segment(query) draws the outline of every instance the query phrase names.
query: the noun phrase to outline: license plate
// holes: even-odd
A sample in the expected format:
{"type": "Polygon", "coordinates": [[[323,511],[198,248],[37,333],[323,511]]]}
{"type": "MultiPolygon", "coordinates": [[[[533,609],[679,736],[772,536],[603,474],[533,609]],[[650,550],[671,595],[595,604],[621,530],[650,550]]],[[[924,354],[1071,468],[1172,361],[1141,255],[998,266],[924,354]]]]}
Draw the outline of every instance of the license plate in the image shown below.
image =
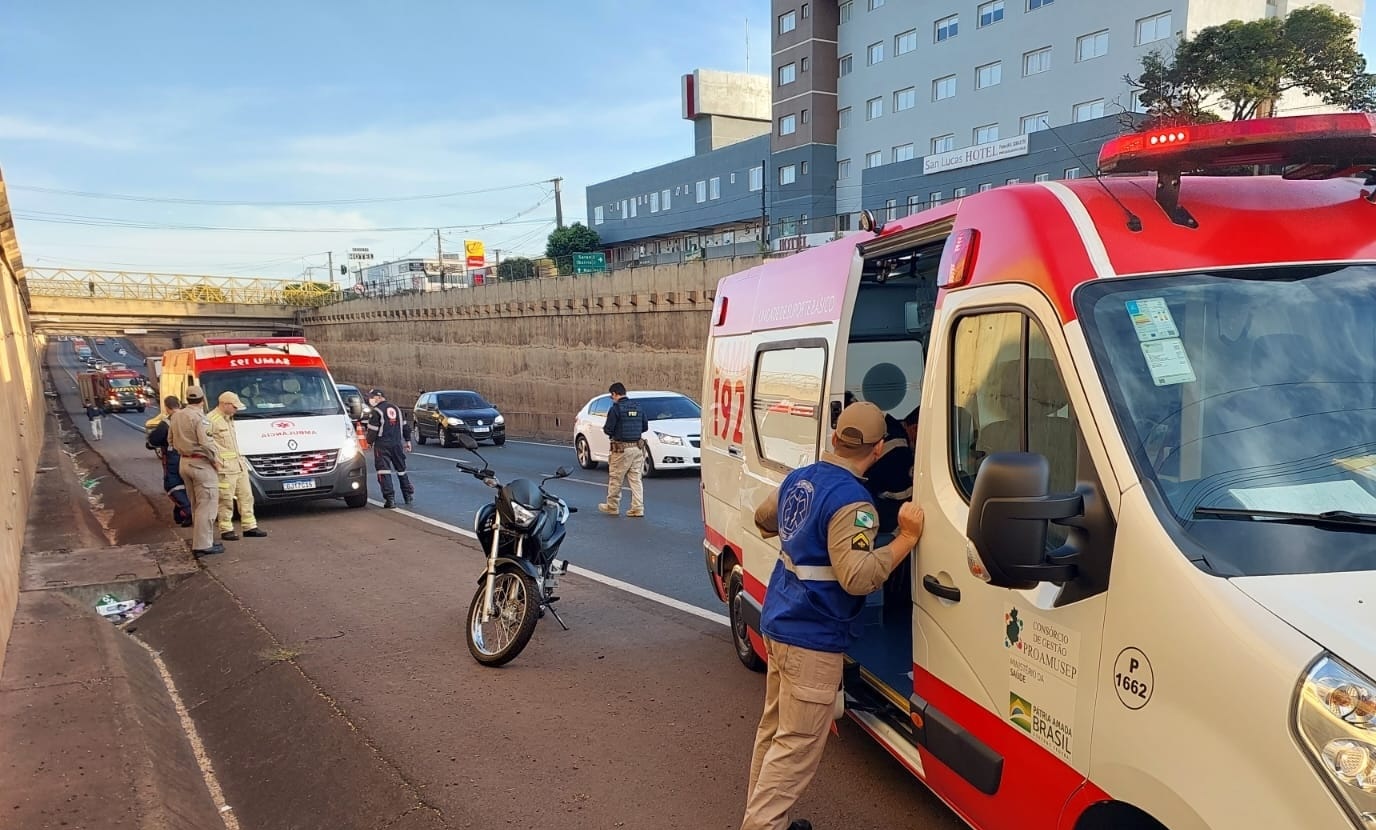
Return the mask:
{"type": "Polygon", "coordinates": [[[483,426],[473,426],[473,432],[478,433],[485,433],[489,432],[489,427],[483,426]]]}
{"type": "Polygon", "coordinates": [[[315,489],[318,483],[313,479],[300,479],[296,480],[284,481],[281,488],[285,491],[299,491],[315,489]]]}

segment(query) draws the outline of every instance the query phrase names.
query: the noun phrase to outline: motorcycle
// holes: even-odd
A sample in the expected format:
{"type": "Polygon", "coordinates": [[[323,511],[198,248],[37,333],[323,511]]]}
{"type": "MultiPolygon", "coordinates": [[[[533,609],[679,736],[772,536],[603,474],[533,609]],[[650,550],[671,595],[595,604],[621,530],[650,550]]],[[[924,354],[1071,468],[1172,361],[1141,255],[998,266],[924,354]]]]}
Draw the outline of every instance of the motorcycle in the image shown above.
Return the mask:
{"type": "Polygon", "coordinates": [[[468,434],[459,435],[460,446],[478,457],[482,467],[460,460],[455,466],[497,491],[492,502],[479,509],[475,521],[475,530],[486,555],[486,567],[467,613],[467,643],[473,658],[483,665],[500,666],[517,657],[532,638],[537,621],[548,610],[565,631],[570,630],[554,608],[558,578],[567,573],[569,563],[556,557],[565,538],[568,516],[578,510],[543,488],[548,481],[568,477],[571,471],[561,466],[553,475],[543,478],[538,485],[527,479],[516,479],[504,484],[477,450],[477,442],[468,434]]]}

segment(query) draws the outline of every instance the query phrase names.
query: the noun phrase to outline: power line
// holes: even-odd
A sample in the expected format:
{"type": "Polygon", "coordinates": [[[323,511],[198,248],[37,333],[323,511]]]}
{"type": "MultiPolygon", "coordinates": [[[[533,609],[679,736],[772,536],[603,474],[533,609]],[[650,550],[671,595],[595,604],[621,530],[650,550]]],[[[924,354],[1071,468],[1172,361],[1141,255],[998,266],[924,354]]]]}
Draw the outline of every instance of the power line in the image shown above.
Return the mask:
{"type": "MultiPolygon", "coordinates": [[[[178,230],[259,233],[349,233],[353,234],[374,233],[409,232],[431,228],[435,226],[355,227],[323,227],[317,228],[285,227],[251,227],[179,224],[66,214],[44,211],[15,212],[14,217],[26,221],[81,226],[155,230],[178,230]]],[[[532,224],[547,221],[542,219],[531,219],[483,223],[468,225],[444,225],[440,228],[450,230],[480,230],[508,224],[532,224]]]]}
{"type": "Polygon", "coordinates": [[[482,194],[531,187],[543,187],[548,184],[548,180],[447,193],[392,197],[367,197],[321,200],[221,200],[173,197],[160,197],[130,194],[90,192],[33,186],[9,185],[10,190],[70,196],[85,198],[153,203],[193,205],[270,207],[279,206],[321,206],[371,204],[432,200],[482,194]]]}

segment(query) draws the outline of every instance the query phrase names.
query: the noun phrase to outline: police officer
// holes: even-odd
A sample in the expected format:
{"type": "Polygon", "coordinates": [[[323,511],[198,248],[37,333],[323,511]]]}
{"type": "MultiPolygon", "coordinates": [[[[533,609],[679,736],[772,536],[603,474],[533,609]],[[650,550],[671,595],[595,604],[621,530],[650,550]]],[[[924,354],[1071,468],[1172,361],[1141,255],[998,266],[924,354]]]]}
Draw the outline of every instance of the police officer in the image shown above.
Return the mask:
{"type": "Polygon", "coordinates": [[[645,454],[640,445],[641,438],[648,429],[648,422],[640,405],[628,398],[625,386],[618,381],[610,385],[609,392],[614,402],[608,413],[603,429],[610,439],[609,476],[607,501],[598,505],[599,512],[611,515],[619,515],[622,481],[628,477],[631,494],[631,505],[626,515],[630,517],[644,517],[644,504],[642,475],[645,454]]]}
{"type": "Polygon", "coordinates": [[[185,483],[180,474],[180,456],[170,443],[169,437],[170,417],[182,407],[181,401],[174,395],[168,395],[163,402],[166,415],[151,432],[146,440],[146,446],[156,452],[162,464],[163,470],[163,484],[165,492],[173,503],[173,513],[174,519],[180,527],[191,527],[193,523],[192,518],[192,510],[185,483]]]}
{"type": "Polygon", "coordinates": [[[220,450],[218,476],[218,526],[223,540],[236,541],[241,537],[234,530],[233,519],[234,507],[237,500],[244,537],[264,538],[268,534],[257,526],[254,508],[255,504],[246,462],[239,451],[233,419],[236,412],[246,407],[236,393],[226,390],[218,398],[216,408],[209,413],[210,433],[220,450]]]}
{"type": "Polygon", "coordinates": [[[832,438],[833,452],[824,454],[818,462],[793,471],[756,510],[755,523],[764,535],[781,537],[782,552],[769,581],[761,621],[768,657],[767,691],[752,757],[747,804],[741,830],[810,830],[811,824],[801,819],[787,825],[788,813],[812,779],[819,764],[842,678],[843,654],[856,637],[852,627],[862,611],[866,595],[881,587],[895,567],[906,559],[923,532],[923,512],[916,504],[906,503],[898,511],[898,533],[890,544],[875,547],[878,514],[861,479],[883,452],[886,424],[882,411],[869,402],[858,402],[842,411],[832,438]]]}
{"type": "Polygon", "coordinates": [[[198,386],[188,386],[185,393],[187,405],[172,414],[169,427],[171,445],[180,455],[180,475],[187,484],[193,512],[193,553],[196,557],[224,552],[224,546],[214,540],[214,528],[218,507],[218,461],[220,450],[209,433],[209,423],[204,408],[204,391],[198,386]]]}
{"type": "Polygon", "coordinates": [[[374,463],[384,501],[383,508],[394,508],[394,488],[389,471],[395,471],[405,503],[411,505],[414,499],[414,489],[407,473],[405,453],[411,451],[410,430],[401,410],[386,400],[382,390],[375,388],[368,391],[368,400],[372,410],[369,416],[367,431],[367,441],[374,449],[374,463]]]}

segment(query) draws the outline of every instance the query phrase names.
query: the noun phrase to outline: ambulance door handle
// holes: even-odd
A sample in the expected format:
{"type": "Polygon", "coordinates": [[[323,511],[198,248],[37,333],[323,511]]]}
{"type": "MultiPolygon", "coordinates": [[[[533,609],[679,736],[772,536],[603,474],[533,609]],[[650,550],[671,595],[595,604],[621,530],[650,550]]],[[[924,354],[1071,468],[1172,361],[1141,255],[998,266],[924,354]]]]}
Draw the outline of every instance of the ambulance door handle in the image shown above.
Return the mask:
{"type": "Polygon", "coordinates": [[[952,586],[947,586],[940,583],[935,576],[929,574],[924,576],[922,581],[924,589],[930,593],[944,599],[954,602],[959,602],[961,598],[961,592],[959,588],[952,586]]]}
{"type": "Polygon", "coordinates": [[[743,456],[743,452],[741,448],[734,446],[729,446],[728,451],[729,455],[733,457],[739,458],[743,456]]]}

